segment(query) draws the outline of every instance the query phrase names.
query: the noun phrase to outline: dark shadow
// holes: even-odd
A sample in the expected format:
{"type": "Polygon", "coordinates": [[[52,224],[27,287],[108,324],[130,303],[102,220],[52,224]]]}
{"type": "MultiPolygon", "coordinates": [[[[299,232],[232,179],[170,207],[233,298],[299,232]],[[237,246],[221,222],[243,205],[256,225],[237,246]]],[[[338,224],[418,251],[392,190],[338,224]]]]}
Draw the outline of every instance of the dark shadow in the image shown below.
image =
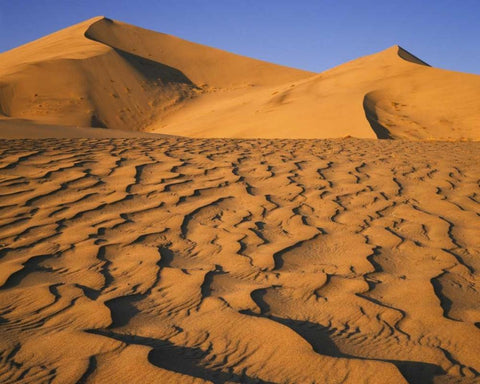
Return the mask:
{"type": "Polygon", "coordinates": [[[161,267],[169,267],[174,258],[174,254],[170,249],[163,246],[161,246],[157,248],[159,252],[161,257],[159,263],[157,264],[161,267]]]}
{"type": "Polygon", "coordinates": [[[76,384],[82,384],[87,383],[89,378],[96,369],[97,367],[97,363],[96,358],[95,356],[91,356],[89,359],[88,367],[80,379],[78,380],[76,384]]]}
{"type": "Polygon", "coordinates": [[[451,317],[449,315],[452,305],[452,301],[446,296],[442,293],[443,288],[442,284],[439,279],[447,273],[446,271],[439,276],[430,280],[434,290],[435,295],[436,295],[440,302],[440,306],[442,307],[443,312],[443,316],[451,320],[458,321],[458,320],[451,317]]]}
{"type": "Polygon", "coordinates": [[[142,299],[143,295],[135,295],[123,296],[119,297],[106,301],[105,305],[110,309],[112,322],[109,328],[115,328],[119,327],[126,326],[129,322],[135,315],[139,313],[139,310],[135,307],[134,303],[142,299]]]}
{"type": "Polygon", "coordinates": [[[96,114],[93,114],[91,117],[90,126],[94,128],[107,128],[107,127],[99,118],[96,114]]]}
{"type": "Polygon", "coordinates": [[[91,300],[95,300],[99,297],[100,293],[100,290],[97,290],[81,284],[75,284],[75,286],[76,286],[82,290],[85,296],[91,300]]]}
{"type": "Polygon", "coordinates": [[[205,274],[204,281],[202,285],[201,286],[201,292],[202,298],[208,297],[211,296],[212,289],[211,286],[212,283],[215,275],[226,274],[220,265],[215,265],[215,270],[209,272],[205,274]]]}
{"type": "Polygon", "coordinates": [[[407,381],[408,383],[413,384],[434,384],[434,380],[436,376],[442,376],[447,374],[440,366],[433,364],[421,362],[407,361],[385,360],[395,365],[407,381]]]}
{"type": "Polygon", "coordinates": [[[150,81],[160,81],[164,84],[174,83],[187,85],[193,88],[199,88],[182,72],[176,68],[139,56],[135,55],[117,48],[114,48],[116,52],[143,76],[150,81]]]}
{"type": "Polygon", "coordinates": [[[101,330],[90,330],[86,332],[115,339],[127,344],[133,344],[147,346],[152,348],[148,356],[149,362],[158,367],[174,372],[205,380],[208,380],[216,384],[231,383],[247,383],[268,384],[270,383],[254,378],[250,377],[245,374],[236,374],[232,372],[215,371],[206,367],[202,364],[202,360],[208,357],[208,353],[199,348],[194,348],[177,346],[166,340],[131,335],[127,335],[101,330]]]}
{"type": "Polygon", "coordinates": [[[290,246],[284,248],[277,252],[273,254],[274,264],[274,268],[272,269],[276,271],[281,269],[284,265],[285,260],[284,259],[285,254],[286,254],[292,250],[300,247],[306,243],[313,240],[317,239],[317,237],[321,235],[317,233],[314,237],[307,239],[299,241],[296,243],[290,246]]]}
{"type": "Polygon", "coordinates": [[[412,54],[403,48],[399,46],[398,47],[398,55],[403,59],[410,62],[417,64],[424,65],[430,67],[430,65],[424,61],[420,59],[416,56],[412,54]]]}
{"type": "Polygon", "coordinates": [[[49,259],[54,255],[41,255],[32,257],[23,264],[23,268],[11,274],[5,282],[0,288],[0,289],[7,289],[15,287],[19,285],[25,277],[34,272],[50,272],[53,270],[50,268],[44,267],[40,265],[42,261],[49,259]]]}
{"type": "Polygon", "coordinates": [[[375,246],[372,251],[373,252],[371,255],[367,256],[367,259],[374,268],[374,272],[372,273],[380,273],[384,271],[382,266],[375,260],[375,257],[377,257],[381,255],[381,247],[379,246],[375,246]]]}
{"type": "Polygon", "coordinates": [[[261,310],[261,314],[259,315],[250,311],[242,311],[243,314],[258,317],[266,317],[271,320],[288,327],[299,335],[310,344],[315,352],[320,354],[338,358],[342,358],[386,362],[395,365],[405,379],[411,384],[433,384],[436,376],[446,375],[446,373],[441,367],[434,364],[412,361],[388,360],[367,358],[342,353],[330,336],[335,330],[313,322],[290,319],[269,315],[270,309],[269,305],[265,302],[264,297],[267,291],[266,289],[259,289],[251,293],[252,298],[261,310]]]}
{"type": "Polygon", "coordinates": [[[343,354],[340,351],[332,340],[329,333],[329,329],[318,324],[307,321],[301,321],[276,317],[272,315],[271,319],[290,328],[305,339],[311,345],[315,352],[324,355],[335,357],[352,357],[343,354]]]}
{"type": "Polygon", "coordinates": [[[111,265],[111,261],[107,259],[106,254],[106,247],[104,246],[100,246],[97,253],[97,259],[102,262],[101,272],[104,278],[104,285],[101,290],[103,290],[111,286],[114,280],[114,279],[109,270],[109,266],[111,265]]]}
{"type": "Polygon", "coordinates": [[[369,94],[364,96],[363,102],[363,106],[366,117],[369,123],[372,128],[378,139],[392,139],[391,135],[387,128],[381,125],[378,121],[378,117],[375,111],[375,102],[370,99],[369,94]]]}
{"type": "Polygon", "coordinates": [[[270,312],[270,308],[269,306],[264,299],[264,297],[267,291],[266,289],[258,289],[251,292],[251,296],[254,302],[256,303],[260,310],[261,315],[264,315],[269,313],[270,312]]]}
{"type": "Polygon", "coordinates": [[[13,248],[7,247],[3,247],[5,248],[0,249],[0,260],[8,254],[8,252],[12,251],[13,248]]]}

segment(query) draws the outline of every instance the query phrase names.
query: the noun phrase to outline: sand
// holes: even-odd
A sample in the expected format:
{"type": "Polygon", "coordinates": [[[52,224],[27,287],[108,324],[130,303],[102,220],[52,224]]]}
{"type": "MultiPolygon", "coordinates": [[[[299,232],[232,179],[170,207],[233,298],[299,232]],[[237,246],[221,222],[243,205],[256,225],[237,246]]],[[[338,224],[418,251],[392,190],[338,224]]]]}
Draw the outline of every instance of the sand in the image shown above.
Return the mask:
{"type": "Polygon", "coordinates": [[[240,90],[210,94],[190,100],[178,113],[167,116],[147,129],[151,131],[194,137],[331,138],[350,136],[361,138],[398,138],[412,140],[480,140],[480,76],[448,71],[430,67],[417,60],[413,62],[406,59],[412,56],[400,46],[393,46],[385,51],[353,61],[309,78],[273,87],[256,87],[248,91],[240,90]]]}
{"type": "Polygon", "coordinates": [[[0,54],[0,117],[22,119],[32,124],[107,128],[135,131],[143,131],[148,126],[179,110],[188,100],[223,89],[248,89],[255,85],[270,86],[311,76],[311,73],[244,57],[179,39],[173,36],[146,30],[102,17],[97,17],[7,52],[0,54]]]}
{"type": "MultiPolygon", "coordinates": [[[[347,136],[362,138],[400,138],[412,140],[480,140],[480,76],[433,68],[404,49],[396,45],[376,54],[360,58],[318,74],[264,62],[183,40],[173,36],[144,29],[103,17],[96,17],[15,49],[0,54],[0,119],[27,122],[33,127],[57,124],[59,130],[66,126],[91,127],[207,138],[339,138],[347,136]]],[[[12,133],[5,135],[1,129],[0,137],[12,137],[12,133]]]]}
{"type": "Polygon", "coordinates": [[[480,210],[479,170],[480,148],[478,143],[425,143],[350,139],[340,140],[252,140],[165,138],[130,138],[118,139],[0,140],[1,275],[0,280],[0,382],[108,383],[113,382],[212,383],[474,383],[480,381],[480,276],[479,242],[480,210]]]}
{"type": "Polygon", "coordinates": [[[398,45],[318,74],[251,59],[98,16],[0,55],[0,383],[408,383],[413,384],[480,383],[480,142],[480,77],[433,68],[398,45]]]}

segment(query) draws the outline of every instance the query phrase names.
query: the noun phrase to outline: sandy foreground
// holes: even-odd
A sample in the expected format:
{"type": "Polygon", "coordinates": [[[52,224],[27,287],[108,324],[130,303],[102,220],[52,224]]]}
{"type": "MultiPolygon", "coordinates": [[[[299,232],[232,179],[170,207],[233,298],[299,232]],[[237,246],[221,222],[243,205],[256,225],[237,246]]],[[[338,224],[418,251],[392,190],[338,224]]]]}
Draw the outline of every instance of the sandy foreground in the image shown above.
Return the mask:
{"type": "Polygon", "coordinates": [[[207,383],[480,383],[480,170],[480,143],[383,141],[360,139],[308,140],[251,140],[164,138],[0,140],[0,382],[5,383],[207,383]]]}

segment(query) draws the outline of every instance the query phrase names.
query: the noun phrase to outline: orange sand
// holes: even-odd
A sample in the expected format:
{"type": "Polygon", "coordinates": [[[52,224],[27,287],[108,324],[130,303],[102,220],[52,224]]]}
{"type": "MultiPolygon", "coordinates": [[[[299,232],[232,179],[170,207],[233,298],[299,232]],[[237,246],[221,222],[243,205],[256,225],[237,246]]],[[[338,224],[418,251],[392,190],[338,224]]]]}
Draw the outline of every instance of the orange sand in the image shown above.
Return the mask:
{"type": "Polygon", "coordinates": [[[463,383],[480,383],[480,143],[463,141],[480,139],[480,77],[432,68],[398,46],[317,74],[250,59],[104,18],[95,18],[0,55],[0,218],[0,383],[463,383]],[[432,139],[447,139],[451,142],[428,142],[432,139]],[[374,140],[378,137],[410,140],[374,140]]]}

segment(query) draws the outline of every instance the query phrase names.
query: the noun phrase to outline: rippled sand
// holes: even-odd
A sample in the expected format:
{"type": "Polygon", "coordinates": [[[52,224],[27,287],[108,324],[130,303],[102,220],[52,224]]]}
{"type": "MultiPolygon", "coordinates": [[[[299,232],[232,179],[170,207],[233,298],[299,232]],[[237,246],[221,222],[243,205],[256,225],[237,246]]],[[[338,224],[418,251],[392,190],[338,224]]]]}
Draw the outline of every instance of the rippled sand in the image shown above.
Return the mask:
{"type": "Polygon", "coordinates": [[[480,143],[423,143],[364,140],[264,140],[138,139],[65,139],[0,141],[0,382],[52,382],[259,383],[475,383],[480,381],[480,231],[480,143]]]}

